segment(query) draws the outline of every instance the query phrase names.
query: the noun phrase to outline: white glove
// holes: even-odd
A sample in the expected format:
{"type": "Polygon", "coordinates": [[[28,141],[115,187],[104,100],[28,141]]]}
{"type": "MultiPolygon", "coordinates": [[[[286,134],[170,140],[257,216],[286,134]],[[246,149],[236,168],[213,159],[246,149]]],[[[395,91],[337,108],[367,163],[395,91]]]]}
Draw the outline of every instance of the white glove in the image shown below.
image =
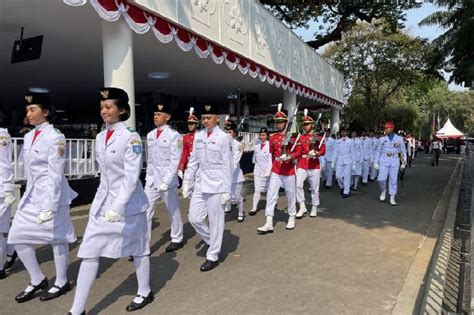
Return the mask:
{"type": "Polygon", "coordinates": [[[361,160],[357,163],[362,164],[363,162],[363,160],[361,160]]]}
{"type": "Polygon", "coordinates": [[[401,170],[404,170],[406,167],[406,163],[402,163],[401,166],[401,170]]]}
{"type": "Polygon", "coordinates": [[[376,161],[374,164],[374,167],[377,171],[379,169],[379,165],[376,161]]]}
{"type": "Polygon", "coordinates": [[[331,164],[332,168],[334,169],[336,166],[336,164],[334,160],[331,164]]]}
{"type": "Polygon", "coordinates": [[[292,158],[288,155],[286,154],[282,154],[284,155],[280,156],[280,161],[281,161],[285,162],[290,160],[292,158]]]}
{"type": "Polygon", "coordinates": [[[44,210],[38,215],[37,220],[37,224],[39,225],[49,221],[53,219],[53,211],[51,210],[44,210]]]}
{"type": "Polygon", "coordinates": [[[121,219],[122,215],[114,211],[107,211],[105,214],[105,218],[108,222],[113,223],[119,221],[121,219]]]}
{"type": "Polygon", "coordinates": [[[178,173],[177,174],[180,179],[183,179],[184,173],[182,170],[178,170],[178,173]]]}
{"type": "Polygon", "coordinates": [[[159,189],[160,192],[163,192],[168,190],[168,184],[167,184],[163,182],[163,183],[160,184],[159,189]]]}
{"type": "Polygon", "coordinates": [[[355,171],[356,167],[356,166],[354,163],[352,166],[352,171],[355,171]]]}
{"type": "Polygon", "coordinates": [[[6,206],[8,206],[12,205],[15,201],[16,199],[13,193],[11,192],[6,192],[4,195],[4,204],[5,202],[6,206]]]}
{"type": "Polygon", "coordinates": [[[230,194],[226,193],[223,193],[221,196],[221,204],[224,205],[230,200],[230,194]]]}
{"type": "Polygon", "coordinates": [[[313,150],[312,149],[309,153],[309,157],[312,158],[317,157],[317,152],[316,152],[313,150]]]}
{"type": "Polygon", "coordinates": [[[189,181],[183,181],[182,188],[181,187],[182,191],[182,195],[185,199],[186,198],[189,196],[190,190],[189,192],[190,188],[190,184],[189,181]]]}
{"type": "Polygon", "coordinates": [[[370,164],[372,164],[374,160],[372,159],[370,159],[370,164]]]}

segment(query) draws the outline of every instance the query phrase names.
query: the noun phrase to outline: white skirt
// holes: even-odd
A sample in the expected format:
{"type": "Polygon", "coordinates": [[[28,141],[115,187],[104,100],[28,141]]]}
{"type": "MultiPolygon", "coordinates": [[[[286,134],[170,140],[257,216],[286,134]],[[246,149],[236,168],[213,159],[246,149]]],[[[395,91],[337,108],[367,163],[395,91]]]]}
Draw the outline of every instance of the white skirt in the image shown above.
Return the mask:
{"type": "Polygon", "coordinates": [[[37,224],[37,218],[40,213],[36,205],[26,200],[22,207],[23,208],[17,210],[10,229],[8,239],[8,244],[19,244],[23,245],[38,244],[57,244],[72,243],[76,241],[76,237],[70,216],[70,210],[69,205],[59,207],[58,211],[54,216],[52,220],[41,224],[37,224]]]}
{"type": "Polygon", "coordinates": [[[11,216],[11,211],[12,207],[7,205],[3,202],[3,198],[0,198],[0,233],[8,233],[10,228],[11,216]]]}
{"type": "Polygon", "coordinates": [[[270,176],[265,177],[263,176],[254,176],[254,186],[255,192],[266,192],[268,189],[269,184],[270,180],[270,176]]]}
{"type": "Polygon", "coordinates": [[[131,256],[141,256],[148,255],[150,251],[148,233],[148,225],[146,212],[139,213],[135,215],[122,217],[120,221],[112,223],[106,221],[105,217],[101,215],[102,211],[98,211],[99,215],[95,216],[90,215],[88,223],[85,231],[83,240],[78,253],[78,258],[95,258],[99,257],[116,258],[114,259],[131,256]]]}
{"type": "Polygon", "coordinates": [[[355,167],[352,171],[352,175],[358,176],[362,176],[362,163],[357,162],[355,163],[355,167]]]}

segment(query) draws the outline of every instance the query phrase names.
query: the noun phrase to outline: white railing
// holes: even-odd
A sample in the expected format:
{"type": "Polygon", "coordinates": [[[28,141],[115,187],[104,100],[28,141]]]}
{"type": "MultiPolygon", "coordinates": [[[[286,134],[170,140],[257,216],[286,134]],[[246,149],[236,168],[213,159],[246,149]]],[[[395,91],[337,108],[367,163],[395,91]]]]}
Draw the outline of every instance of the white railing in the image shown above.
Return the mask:
{"type": "MultiPolygon", "coordinates": [[[[95,140],[87,139],[66,139],[66,157],[65,174],[67,178],[74,179],[86,176],[99,176],[99,168],[95,158],[95,140]]],[[[13,138],[13,154],[14,180],[17,181],[25,180],[26,178],[24,167],[23,149],[23,138],[13,138]]],[[[251,152],[258,138],[258,133],[241,132],[238,134],[242,137],[242,141],[244,152],[251,152]]],[[[143,146],[144,150],[143,159],[144,157],[143,166],[145,169],[146,165],[147,148],[146,140],[143,140],[143,146]]]]}
{"type": "MultiPolygon", "coordinates": [[[[66,158],[65,171],[65,175],[69,178],[80,178],[84,176],[97,176],[99,172],[98,166],[95,160],[95,140],[87,139],[66,139],[66,150],[65,154],[66,158]]],[[[24,167],[23,148],[23,138],[13,138],[13,155],[14,175],[15,181],[24,180],[26,179],[24,167]]]]}

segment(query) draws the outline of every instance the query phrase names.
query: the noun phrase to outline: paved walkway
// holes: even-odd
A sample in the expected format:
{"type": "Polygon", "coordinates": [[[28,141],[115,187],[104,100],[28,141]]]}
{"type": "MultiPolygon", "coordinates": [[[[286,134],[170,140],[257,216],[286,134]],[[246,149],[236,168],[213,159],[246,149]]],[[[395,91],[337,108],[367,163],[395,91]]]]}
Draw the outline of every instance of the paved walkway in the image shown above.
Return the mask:
{"type": "MultiPolygon", "coordinates": [[[[316,219],[307,217],[297,221],[296,230],[285,231],[286,215],[281,211],[277,211],[275,233],[268,235],[256,235],[256,228],[264,223],[263,211],[239,224],[235,221],[237,214],[235,210],[227,218],[221,266],[209,273],[200,273],[199,268],[204,260],[200,240],[187,222],[185,228],[186,246],[177,253],[165,253],[164,249],[169,241],[169,222],[161,204],[157,212],[152,243],[152,288],[156,295],[155,302],[136,314],[280,314],[287,313],[330,314],[389,314],[392,310],[421,241],[456,163],[458,156],[442,156],[439,167],[430,167],[428,155],[420,154],[412,167],[406,171],[404,190],[399,192],[397,208],[378,201],[379,192],[376,183],[370,183],[346,199],[340,198],[339,189],[322,190],[320,212],[316,219]]],[[[90,314],[125,314],[124,308],[135,294],[136,284],[133,265],[125,259],[115,261],[103,259],[101,263],[100,276],[93,287],[87,308],[90,314]]],[[[37,299],[20,305],[13,301],[14,296],[25,287],[29,280],[21,264],[17,264],[7,279],[0,281],[0,302],[3,314],[66,314],[72,302],[73,292],[56,300],[42,303],[37,299]]],[[[51,278],[55,272],[50,247],[41,247],[38,252],[43,270],[51,278]]],[[[71,247],[70,279],[76,280],[80,262],[77,258],[78,243],[71,247]]],[[[88,217],[83,216],[74,219],[77,234],[81,239],[88,217]]],[[[280,198],[277,209],[286,209],[286,198],[280,198]]],[[[251,195],[247,195],[246,210],[250,207],[251,195]]],[[[182,209],[184,215],[187,211],[187,202],[182,209]]]]}

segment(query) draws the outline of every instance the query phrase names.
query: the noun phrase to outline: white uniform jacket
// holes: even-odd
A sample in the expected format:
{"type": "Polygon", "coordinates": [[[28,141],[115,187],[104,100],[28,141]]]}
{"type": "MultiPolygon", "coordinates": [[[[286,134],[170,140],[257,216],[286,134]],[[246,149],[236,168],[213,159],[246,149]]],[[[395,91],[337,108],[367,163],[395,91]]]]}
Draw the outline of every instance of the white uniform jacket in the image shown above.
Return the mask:
{"type": "Polygon", "coordinates": [[[142,143],[138,133],[126,127],[124,122],[118,122],[108,127],[115,129],[106,146],[105,142],[107,130],[104,130],[97,135],[96,142],[96,158],[101,172],[100,183],[90,210],[91,215],[97,215],[100,209],[104,209],[103,214],[107,211],[114,211],[124,216],[130,216],[138,213],[145,212],[148,206],[148,202],[139,178],[142,166],[142,143]]]}
{"type": "Polygon", "coordinates": [[[352,141],[352,153],[354,161],[354,163],[358,163],[362,162],[363,158],[362,146],[362,142],[360,138],[356,137],[358,138],[351,139],[352,141]]]}
{"type": "Polygon", "coordinates": [[[398,166],[400,162],[400,158],[406,162],[407,160],[405,143],[403,138],[395,134],[394,134],[393,138],[390,142],[388,135],[380,138],[380,144],[378,149],[377,158],[376,160],[380,166],[398,166]]]}
{"type": "Polygon", "coordinates": [[[331,137],[326,137],[325,140],[324,145],[325,143],[325,154],[320,158],[323,158],[327,163],[331,163],[333,160],[335,152],[335,148],[336,140],[331,137]]]}
{"type": "Polygon", "coordinates": [[[268,177],[271,175],[272,163],[272,158],[271,156],[269,143],[267,140],[264,144],[263,149],[260,143],[254,146],[254,152],[252,158],[252,162],[254,165],[254,176],[263,177],[268,177]]]}
{"type": "Polygon", "coordinates": [[[3,198],[3,195],[7,192],[13,192],[14,188],[13,181],[14,171],[13,173],[12,155],[13,147],[10,135],[6,129],[0,128],[0,198],[3,198]]]}
{"type": "Polygon", "coordinates": [[[146,186],[158,189],[161,183],[166,183],[170,189],[178,186],[177,172],[182,152],[182,138],[179,133],[168,126],[165,126],[158,139],[156,138],[157,128],[148,133],[147,138],[147,157],[146,186]]]}
{"type": "Polygon", "coordinates": [[[366,136],[367,137],[361,137],[360,139],[362,143],[362,152],[363,160],[369,161],[373,159],[373,143],[372,139],[366,136]]]}
{"type": "Polygon", "coordinates": [[[231,149],[231,144],[232,138],[226,133],[216,126],[208,138],[206,129],[197,132],[194,139],[193,148],[184,177],[184,180],[192,182],[197,178],[196,185],[199,185],[202,193],[214,194],[231,193],[231,184],[233,165],[233,159],[231,149]]]}
{"type": "Polygon", "coordinates": [[[26,134],[24,138],[24,159],[27,182],[26,189],[18,205],[18,209],[21,209],[25,201],[30,198],[33,203],[38,207],[38,213],[44,210],[49,210],[56,212],[63,206],[69,205],[77,195],[70,187],[64,175],[65,163],[65,136],[52,125],[48,123],[43,123],[26,134]],[[32,145],[32,142],[36,129],[41,131],[32,145]]]}
{"type": "Polygon", "coordinates": [[[240,167],[240,161],[242,157],[243,153],[243,148],[241,142],[235,139],[232,139],[232,152],[233,160],[232,183],[240,183],[245,181],[245,179],[243,175],[243,173],[240,167]]]}
{"type": "Polygon", "coordinates": [[[352,153],[352,140],[347,137],[346,137],[336,140],[335,146],[335,150],[332,162],[336,165],[351,165],[355,163],[355,161],[354,157],[352,153]]]}

